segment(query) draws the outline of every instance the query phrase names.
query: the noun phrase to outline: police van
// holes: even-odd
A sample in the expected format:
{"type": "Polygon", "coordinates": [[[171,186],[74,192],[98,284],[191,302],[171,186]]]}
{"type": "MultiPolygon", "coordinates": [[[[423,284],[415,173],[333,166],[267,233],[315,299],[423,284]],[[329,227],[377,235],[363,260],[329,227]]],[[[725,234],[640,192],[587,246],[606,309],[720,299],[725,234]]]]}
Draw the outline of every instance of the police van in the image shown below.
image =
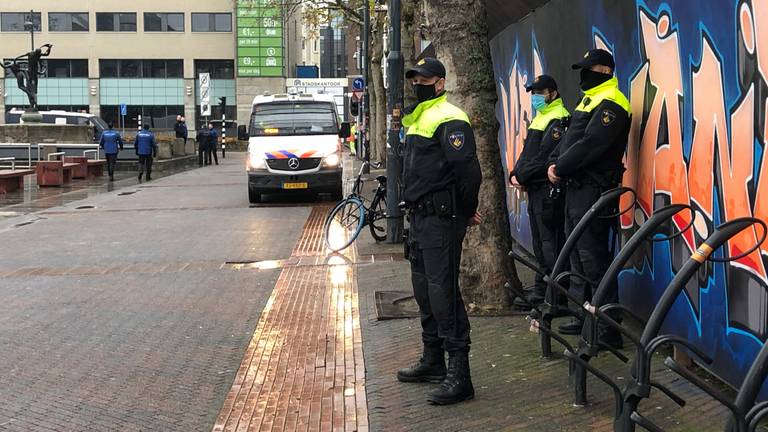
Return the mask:
{"type": "Polygon", "coordinates": [[[239,140],[248,140],[247,172],[249,202],[260,203],[263,194],[281,194],[298,192],[331,193],[337,200],[342,194],[341,139],[349,136],[349,123],[340,123],[333,96],[320,94],[266,94],[254,98],[249,126],[241,125],[238,129],[239,140]]]}

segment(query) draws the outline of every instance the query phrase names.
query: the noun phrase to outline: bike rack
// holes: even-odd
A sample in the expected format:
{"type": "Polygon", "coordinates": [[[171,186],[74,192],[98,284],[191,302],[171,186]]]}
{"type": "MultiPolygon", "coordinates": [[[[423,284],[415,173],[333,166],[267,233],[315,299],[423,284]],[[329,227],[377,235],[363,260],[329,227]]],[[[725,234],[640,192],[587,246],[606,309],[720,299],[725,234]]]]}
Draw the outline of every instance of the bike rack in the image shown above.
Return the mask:
{"type": "MultiPolygon", "coordinates": [[[[591,303],[585,303],[586,311],[584,325],[576,354],[580,358],[586,362],[598,355],[598,324],[596,318],[592,312],[595,308],[600,308],[603,312],[616,311],[628,316],[645,325],[645,321],[625,306],[617,303],[604,305],[604,300],[614,288],[618,275],[624,268],[626,264],[634,255],[638,248],[648,240],[655,241],[669,240],[683,234],[693,225],[695,218],[695,213],[689,205],[679,204],[673,204],[657,209],[638,229],[628,240],[614,259],[594,292],[591,303]],[[684,210],[691,211],[691,220],[689,224],[674,235],[658,239],[652,238],[658,228],[684,210]]],[[[578,364],[573,364],[574,405],[584,405],[588,403],[586,384],[587,382],[586,370],[578,364]]]]}
{"type": "MultiPolygon", "coordinates": [[[[552,269],[551,275],[546,275],[539,269],[534,271],[544,275],[547,286],[544,303],[531,318],[542,322],[545,328],[549,329],[554,318],[575,315],[572,311],[557,304],[556,288],[546,280],[561,277],[561,271],[569,266],[570,256],[576,246],[579,239],[595,218],[600,217],[600,211],[618,202],[620,197],[627,193],[632,193],[632,205],[617,214],[606,217],[617,217],[633,208],[636,200],[636,195],[633,189],[622,187],[618,187],[602,193],[600,197],[584,215],[573,229],[561,250],[552,269]]],[[[551,339],[551,332],[540,332],[540,343],[543,357],[548,358],[552,356],[551,339]]],[[[590,281],[584,276],[568,272],[566,274],[578,277],[595,287],[594,281],[590,281]]],[[[570,299],[580,306],[581,300],[570,299]]],[[[513,256],[516,260],[519,256],[513,256]]]]}
{"type": "MultiPolygon", "coordinates": [[[[759,423],[768,413],[768,401],[755,404],[759,392],[768,374],[768,342],[761,349],[749,369],[735,398],[732,400],[699,377],[677,363],[672,358],[667,357],[664,363],[671,370],[699,388],[731,411],[731,417],[725,428],[725,432],[752,432],[756,430],[759,423]]],[[[634,410],[630,417],[635,423],[652,432],[664,432],[664,430],[634,410]]]]}
{"type": "MultiPolygon", "coordinates": [[[[652,313],[637,343],[636,356],[629,374],[631,378],[622,391],[621,409],[614,423],[614,432],[634,432],[637,418],[643,419],[638,415],[632,416],[636,411],[641,400],[650,397],[650,387],[661,388],[650,380],[650,368],[652,353],[663,344],[677,345],[688,349],[706,363],[712,363],[710,358],[685,339],[672,335],[658,335],[660,329],[673,304],[687,283],[705,261],[732,261],[748,255],[758,248],[766,238],[766,224],[759,219],[747,217],[732,220],[719,225],[711,235],[705,240],[680,269],[664,291],[652,313]],[[725,259],[711,258],[712,254],[736,234],[756,224],[763,228],[763,234],[754,247],[738,256],[725,259]]],[[[616,327],[616,322],[606,321],[608,325],[616,327]]],[[[602,312],[602,308],[589,308],[597,311],[602,312]]],[[[662,390],[666,395],[671,396],[667,391],[662,390]]]]}

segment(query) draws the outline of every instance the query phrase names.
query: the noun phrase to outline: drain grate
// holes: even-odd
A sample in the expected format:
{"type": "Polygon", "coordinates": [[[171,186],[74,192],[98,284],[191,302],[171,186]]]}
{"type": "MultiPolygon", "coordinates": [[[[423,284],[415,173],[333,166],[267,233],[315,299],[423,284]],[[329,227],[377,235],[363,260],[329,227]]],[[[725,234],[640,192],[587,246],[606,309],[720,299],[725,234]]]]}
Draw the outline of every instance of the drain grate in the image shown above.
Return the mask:
{"type": "Polygon", "coordinates": [[[36,221],[32,220],[34,221],[28,221],[15,224],[14,227],[21,227],[32,224],[36,221]]]}
{"type": "Polygon", "coordinates": [[[97,208],[93,205],[83,205],[75,208],[75,209],[79,210],[82,209],[92,209],[97,208]]]}
{"type": "Polygon", "coordinates": [[[119,196],[125,196],[134,194],[138,191],[128,191],[126,192],[122,192],[117,195],[119,196]]]}

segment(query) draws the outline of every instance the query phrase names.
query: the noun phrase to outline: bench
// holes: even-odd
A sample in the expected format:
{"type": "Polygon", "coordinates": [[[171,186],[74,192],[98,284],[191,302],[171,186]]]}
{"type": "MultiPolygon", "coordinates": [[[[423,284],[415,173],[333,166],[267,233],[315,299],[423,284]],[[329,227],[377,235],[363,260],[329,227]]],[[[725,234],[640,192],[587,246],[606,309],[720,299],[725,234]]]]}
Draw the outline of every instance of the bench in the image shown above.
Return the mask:
{"type": "Polygon", "coordinates": [[[4,194],[8,192],[12,192],[18,190],[23,189],[24,180],[24,176],[34,174],[35,171],[31,169],[0,169],[0,194],[4,194]]]}
{"type": "Polygon", "coordinates": [[[86,164],[87,174],[88,178],[100,177],[104,175],[104,165],[108,162],[104,159],[99,159],[100,152],[97,148],[96,150],[87,150],[83,151],[83,156],[86,157],[86,164]],[[94,159],[88,159],[88,154],[93,153],[95,154],[94,159]]]}
{"type": "Polygon", "coordinates": [[[37,176],[37,184],[42,187],[47,186],[60,186],[71,182],[72,178],[73,169],[81,164],[73,163],[65,163],[62,161],[50,160],[48,161],[38,161],[35,171],[37,176]]]}
{"type": "Polygon", "coordinates": [[[100,177],[104,175],[104,167],[107,161],[103,159],[98,159],[94,160],[87,160],[87,174],[88,178],[100,177]]]}
{"type": "Polygon", "coordinates": [[[73,164],[72,171],[72,178],[77,179],[85,179],[88,175],[88,158],[85,156],[64,156],[64,162],[65,166],[68,164],[73,164]]]}

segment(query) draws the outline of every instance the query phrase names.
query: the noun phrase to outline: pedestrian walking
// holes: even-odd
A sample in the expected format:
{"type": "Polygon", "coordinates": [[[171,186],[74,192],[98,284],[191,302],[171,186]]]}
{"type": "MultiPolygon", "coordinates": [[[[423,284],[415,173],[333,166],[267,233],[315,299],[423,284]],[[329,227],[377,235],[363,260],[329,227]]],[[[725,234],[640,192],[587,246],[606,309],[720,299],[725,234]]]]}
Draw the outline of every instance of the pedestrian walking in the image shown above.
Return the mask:
{"type": "Polygon", "coordinates": [[[204,122],[198,131],[196,136],[196,140],[198,144],[198,159],[199,167],[202,167],[207,160],[209,159],[207,153],[208,144],[210,139],[210,133],[207,126],[204,122]]]}
{"type": "Polygon", "coordinates": [[[109,121],[108,128],[102,134],[100,140],[100,148],[104,150],[105,155],[107,162],[108,173],[110,182],[114,180],[114,175],[115,167],[119,151],[123,149],[123,141],[121,136],[117,131],[113,130],[113,123],[109,121]]]}
{"type": "MultiPolygon", "coordinates": [[[[630,126],[630,105],[624,94],[620,91],[617,78],[613,75],[615,64],[613,56],[605,50],[594,49],[587,52],[581,61],[572,65],[574,70],[580,70],[581,86],[584,96],[574,112],[569,128],[550,157],[548,169],[549,181],[566,185],[565,212],[566,234],[570,233],[582,217],[597,200],[604,191],[617,187],[621,181],[624,169],[622,163],[627,143],[630,126]]],[[[578,241],[571,257],[571,271],[584,275],[589,280],[599,282],[613,259],[609,242],[611,228],[616,227],[617,219],[601,217],[593,221],[578,241]]],[[[620,349],[623,341],[618,331],[602,324],[598,332],[600,343],[620,349]]],[[[573,279],[569,288],[582,302],[591,300],[592,288],[585,281],[573,279]]],[[[566,334],[580,334],[583,320],[575,317],[571,322],[559,327],[560,332],[566,334]]],[[[615,280],[607,303],[618,303],[618,286],[615,280]]]]}
{"type": "Polygon", "coordinates": [[[209,136],[206,156],[207,160],[206,165],[211,165],[211,157],[217,166],[218,164],[217,150],[218,140],[218,133],[215,129],[213,123],[208,123],[209,132],[209,136]]]}
{"type": "Polygon", "coordinates": [[[146,169],[146,180],[151,181],[151,175],[153,159],[156,155],[157,151],[157,146],[154,134],[149,129],[149,124],[144,124],[143,129],[136,135],[135,142],[135,151],[139,159],[139,170],[138,179],[140,183],[144,172],[146,169]]]}
{"type": "MultiPolygon", "coordinates": [[[[528,193],[528,209],[534,255],[541,269],[550,275],[557,256],[564,242],[564,197],[560,192],[560,185],[550,183],[547,174],[547,161],[551,153],[565,134],[570,116],[559,93],[556,81],[548,75],[540,75],[525,90],[532,93],[533,106],[537,113],[529,127],[522,152],[509,176],[510,185],[528,193]]],[[[542,276],[537,273],[532,291],[524,298],[515,298],[514,305],[521,308],[540,305],[544,301],[547,285],[542,276]]]]}
{"type": "Polygon", "coordinates": [[[468,226],[478,225],[482,220],[477,211],[481,173],[476,154],[474,134],[467,114],[447,101],[445,90],[445,68],[439,60],[426,57],[404,75],[412,81],[418,102],[403,119],[403,125],[407,128],[403,170],[404,204],[408,211],[410,226],[407,244],[414,295],[419,307],[421,319],[423,351],[421,358],[411,367],[399,370],[396,377],[403,382],[440,382],[439,388],[429,394],[428,399],[433,404],[454,404],[474,397],[468,354],[470,347],[470,325],[458,284],[459,267],[462,243],[468,226]],[[449,357],[447,370],[445,363],[445,350],[449,357]]]}
{"type": "Polygon", "coordinates": [[[184,138],[185,145],[188,138],[188,129],[183,116],[178,115],[174,128],[176,138],[184,138]]]}

